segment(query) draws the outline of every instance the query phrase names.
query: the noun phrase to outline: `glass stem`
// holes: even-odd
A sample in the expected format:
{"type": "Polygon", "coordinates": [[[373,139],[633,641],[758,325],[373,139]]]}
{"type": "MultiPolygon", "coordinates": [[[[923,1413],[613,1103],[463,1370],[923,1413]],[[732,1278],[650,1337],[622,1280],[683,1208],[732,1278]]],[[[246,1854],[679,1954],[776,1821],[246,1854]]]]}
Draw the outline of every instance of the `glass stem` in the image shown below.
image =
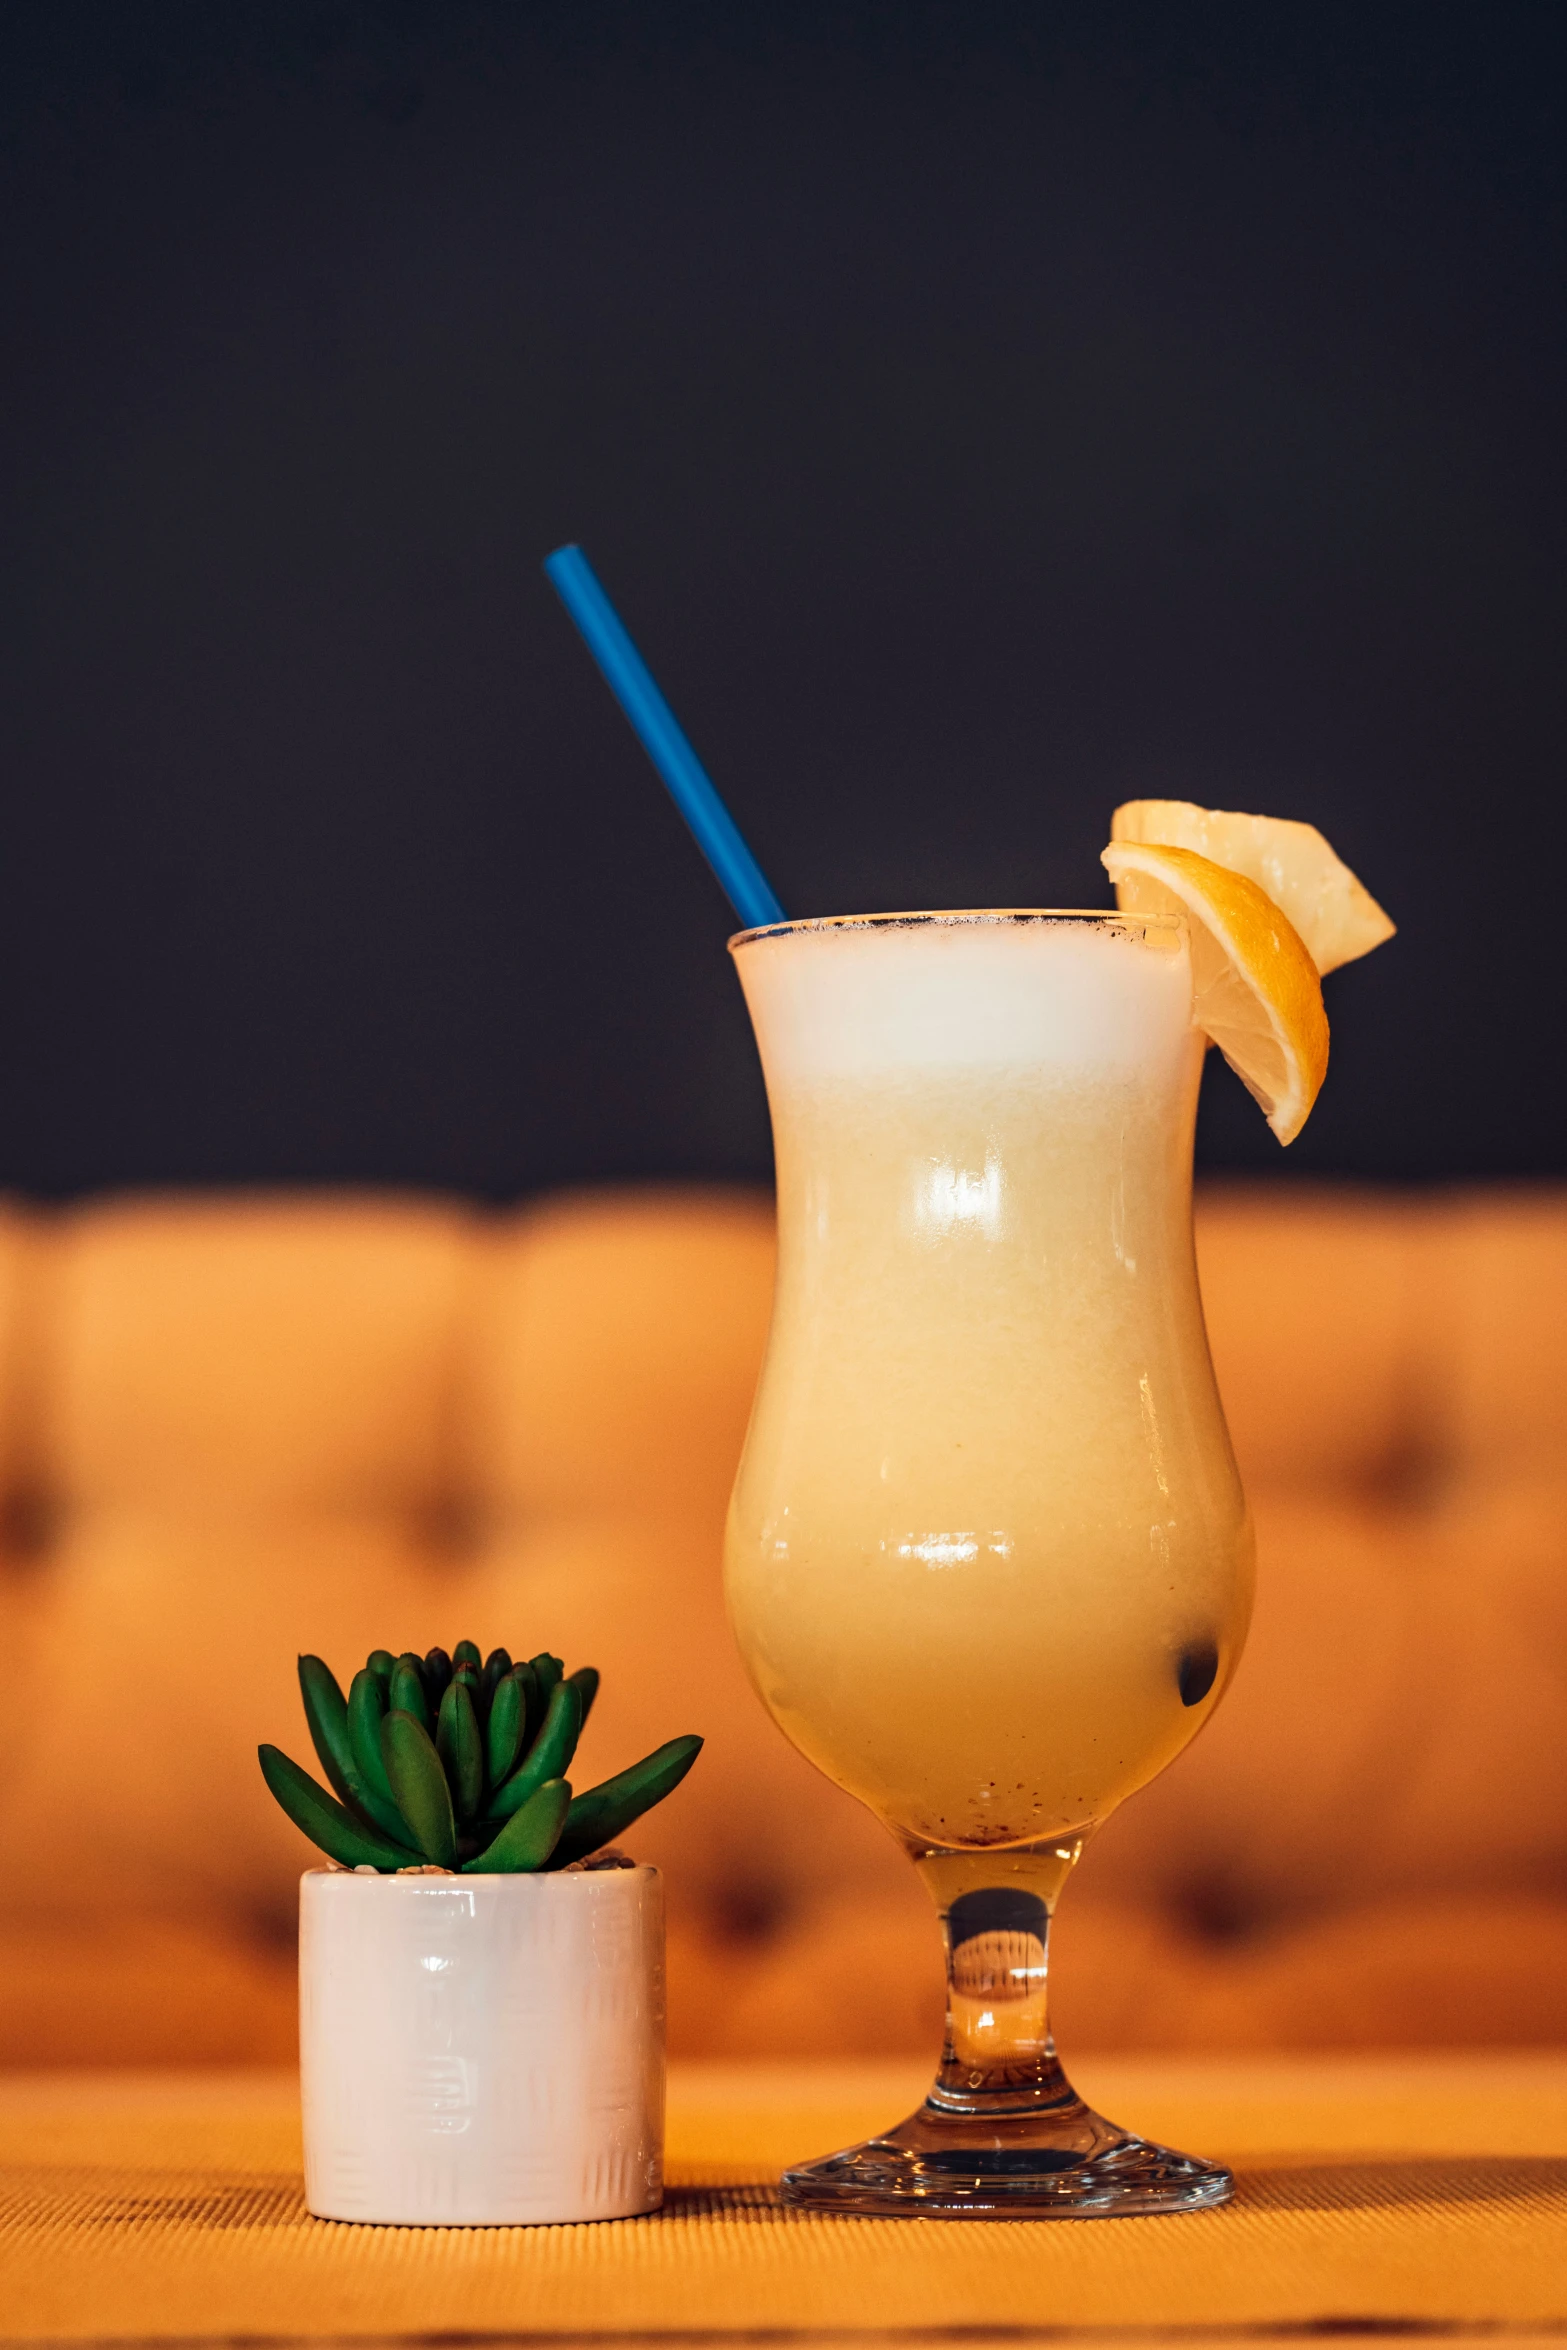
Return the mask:
{"type": "Polygon", "coordinates": [[[1049,1843],[984,1853],[912,1845],[910,1854],[941,1916],[947,1963],[947,2031],[939,2074],[926,2102],[931,2115],[1006,2118],[1075,2106],[1078,2102],[1058,2059],[1048,2017],[1048,1954],[1050,1922],[1059,1894],[1087,1839],[1082,1834],[1049,1843]]]}

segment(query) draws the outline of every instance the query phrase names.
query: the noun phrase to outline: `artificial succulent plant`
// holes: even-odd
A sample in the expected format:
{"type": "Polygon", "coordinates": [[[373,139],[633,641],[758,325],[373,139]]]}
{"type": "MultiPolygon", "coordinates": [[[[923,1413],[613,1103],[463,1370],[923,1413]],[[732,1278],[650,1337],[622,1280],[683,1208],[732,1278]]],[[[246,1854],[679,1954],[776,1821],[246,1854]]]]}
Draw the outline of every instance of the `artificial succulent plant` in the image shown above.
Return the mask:
{"type": "Polygon", "coordinates": [[[347,1867],[389,1872],[429,1865],[474,1873],[530,1872],[561,1867],[601,1849],[677,1786],[701,1749],[699,1736],[677,1737],[611,1779],[574,1796],[566,1774],[600,1681],[595,1668],[564,1674],[562,1660],[546,1652],[516,1665],[503,1647],[482,1661],[476,1644],[463,1640],[450,1655],[436,1647],[423,1658],[376,1649],[354,1676],[347,1698],[327,1664],[311,1654],[299,1658],[300,1692],[315,1749],[335,1796],[273,1745],[258,1748],[263,1776],[284,1811],[322,1851],[347,1867]]]}

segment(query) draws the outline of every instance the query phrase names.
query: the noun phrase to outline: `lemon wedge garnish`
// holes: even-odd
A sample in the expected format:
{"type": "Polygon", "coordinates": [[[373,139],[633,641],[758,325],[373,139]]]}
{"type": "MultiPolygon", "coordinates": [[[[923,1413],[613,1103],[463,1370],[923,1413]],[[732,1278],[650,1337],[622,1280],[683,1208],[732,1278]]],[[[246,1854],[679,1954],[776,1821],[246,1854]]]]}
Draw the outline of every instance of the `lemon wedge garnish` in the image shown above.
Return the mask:
{"type": "Polygon", "coordinates": [[[1124,912],[1186,914],[1193,962],[1194,1024],[1209,1036],[1262,1107],[1275,1134],[1286,1145],[1300,1132],[1320,1090],[1328,1062],[1329,1034],[1317,965],[1290,919],[1256,881],[1191,849],[1177,845],[1114,840],[1101,854],[1124,912]]]}
{"type": "Polygon", "coordinates": [[[1208,809],[1180,801],[1137,800],[1119,806],[1112,817],[1111,842],[1155,843],[1185,848],[1255,883],[1285,913],[1322,975],[1361,956],[1394,934],[1395,925],[1314,826],[1300,822],[1208,809]]]}

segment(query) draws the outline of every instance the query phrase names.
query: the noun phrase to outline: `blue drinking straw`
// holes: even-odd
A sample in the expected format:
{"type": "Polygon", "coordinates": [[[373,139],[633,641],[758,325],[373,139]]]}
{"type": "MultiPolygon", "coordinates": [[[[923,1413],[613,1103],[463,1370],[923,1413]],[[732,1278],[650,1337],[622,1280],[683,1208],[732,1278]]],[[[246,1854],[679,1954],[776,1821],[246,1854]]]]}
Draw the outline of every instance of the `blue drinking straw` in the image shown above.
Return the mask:
{"type": "Polygon", "coordinates": [[[549,555],[542,566],[676,804],[744,928],[763,927],[786,920],[784,911],[579,546],[567,543],[549,555]]]}

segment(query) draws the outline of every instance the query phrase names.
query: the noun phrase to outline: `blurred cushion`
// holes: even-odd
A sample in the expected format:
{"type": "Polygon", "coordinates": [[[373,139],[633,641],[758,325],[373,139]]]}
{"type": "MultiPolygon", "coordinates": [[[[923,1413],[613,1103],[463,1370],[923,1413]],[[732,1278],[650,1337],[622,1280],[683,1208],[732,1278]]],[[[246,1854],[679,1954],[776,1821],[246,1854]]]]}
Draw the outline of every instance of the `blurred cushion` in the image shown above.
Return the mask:
{"type": "Polygon", "coordinates": [[[292,2063],[298,2056],[296,1966],[294,1950],[206,1925],[123,1915],[105,1908],[90,1928],[46,1918],[0,1924],[0,2066],[236,2066],[292,2063]]]}
{"type": "Polygon", "coordinates": [[[1411,1411],[1419,1407],[1408,1386],[1411,1316],[1429,1218],[1411,1202],[1257,1187],[1216,1187],[1198,1199],[1197,1231],[1205,1316],[1233,1439],[1249,1488],[1303,1486],[1324,1494],[1343,1487],[1362,1492],[1384,1482],[1409,1448],[1411,1411]]]}
{"type": "MultiPolygon", "coordinates": [[[[579,1196],[496,1218],[430,1201],[238,1198],[0,1216],[0,1621],[18,1702],[0,1710],[0,2007],[13,1998],[27,2061],[162,2057],[169,2047],[168,1981],[233,2021],[187,2035],[219,2061],[280,2041],[297,1873],[313,1855],[264,1793],[253,1750],[266,1737],[310,1759],[293,1673],[300,1647],[348,1670],[374,1642],[549,1645],[605,1669],[582,1765],[594,1777],[687,1727],[708,1736],[700,1768],[633,1839],[670,1876],[672,2044],[683,2053],[841,2053],[930,2044],[940,2020],[936,1925],[894,1842],[787,1747],[750,1692],[725,1624],[719,1570],[723,1514],[769,1316],[773,1235],[767,1203],[748,1193],[668,1190],[579,1196]],[[32,1890],[41,1857],[91,1856],[50,1878],[45,1949],[32,1890]]],[[[1205,1297],[1220,1377],[1259,1531],[1256,1628],[1231,1694],[1191,1751],[1100,1832],[1068,1894],[1056,1949],[1062,2032],[1085,2043],[1248,2046],[1450,2039],[1467,1980],[1469,2038],[1559,2037],[1567,1854],[1567,1203],[1560,1194],[1390,1198],[1296,1188],[1211,1193],[1198,1216],[1205,1297]]]]}
{"type": "Polygon", "coordinates": [[[47,1360],[38,1415],[44,1479],[68,1511],[152,1509],[174,1518],[216,1509],[226,1520],[260,1512],[405,1514],[431,1507],[448,1484],[460,1311],[474,1255],[465,1218],[423,1205],[256,1203],[218,1207],[185,1202],[98,1210],[65,1221],[47,1258],[47,1360]]]}

